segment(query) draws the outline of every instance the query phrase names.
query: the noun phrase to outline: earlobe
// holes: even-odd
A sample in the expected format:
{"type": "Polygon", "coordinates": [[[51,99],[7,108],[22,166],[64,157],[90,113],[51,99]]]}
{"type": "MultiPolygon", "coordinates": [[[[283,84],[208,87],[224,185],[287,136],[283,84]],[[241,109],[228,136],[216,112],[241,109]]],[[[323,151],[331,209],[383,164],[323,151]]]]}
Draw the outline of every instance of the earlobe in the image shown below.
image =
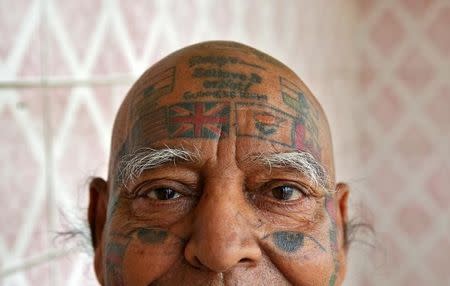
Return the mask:
{"type": "Polygon", "coordinates": [[[102,266],[103,256],[103,248],[101,245],[95,249],[94,256],[94,269],[98,280],[100,285],[104,285],[103,264],[102,266]]]}
{"type": "Polygon", "coordinates": [[[95,252],[94,259],[94,265],[96,274],[99,281],[103,286],[103,267],[102,269],[103,251],[102,236],[105,225],[107,213],[108,191],[107,182],[100,178],[96,177],[91,180],[89,187],[89,192],[90,198],[88,210],[88,219],[90,228],[92,243],[95,252]]]}

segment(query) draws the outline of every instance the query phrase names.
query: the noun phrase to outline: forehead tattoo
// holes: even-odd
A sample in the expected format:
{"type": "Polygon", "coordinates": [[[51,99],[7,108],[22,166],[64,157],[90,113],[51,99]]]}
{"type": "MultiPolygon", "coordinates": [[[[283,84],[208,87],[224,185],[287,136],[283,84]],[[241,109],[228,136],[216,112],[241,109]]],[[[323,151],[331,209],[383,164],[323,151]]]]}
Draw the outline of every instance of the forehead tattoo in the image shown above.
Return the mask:
{"type": "MultiPolygon", "coordinates": [[[[123,181],[123,176],[132,177],[129,173],[135,174],[136,170],[130,167],[126,168],[129,172],[123,171],[123,164],[117,165],[126,155],[139,154],[139,150],[151,147],[156,142],[162,139],[181,139],[220,140],[228,137],[232,133],[238,138],[252,138],[307,153],[318,162],[322,161],[322,150],[319,143],[318,121],[320,113],[303,92],[301,88],[287,78],[280,76],[275,80],[269,77],[267,72],[271,66],[270,62],[253,62],[252,58],[244,59],[236,55],[230,56],[221,53],[220,49],[203,53],[195,53],[172,66],[149,68],[130,91],[132,95],[127,118],[130,125],[126,139],[117,152],[115,173],[116,181],[123,181]],[[263,86],[269,82],[274,84],[274,91],[269,97],[277,97],[284,107],[275,107],[269,101],[268,89],[263,86]],[[177,85],[177,82],[189,82],[189,84],[177,85]],[[182,76],[184,80],[176,80],[182,76]],[[278,95],[275,91],[278,85],[278,95]],[[178,97],[176,102],[172,97],[178,97]]],[[[178,159],[188,154],[180,153],[178,159]]]]}

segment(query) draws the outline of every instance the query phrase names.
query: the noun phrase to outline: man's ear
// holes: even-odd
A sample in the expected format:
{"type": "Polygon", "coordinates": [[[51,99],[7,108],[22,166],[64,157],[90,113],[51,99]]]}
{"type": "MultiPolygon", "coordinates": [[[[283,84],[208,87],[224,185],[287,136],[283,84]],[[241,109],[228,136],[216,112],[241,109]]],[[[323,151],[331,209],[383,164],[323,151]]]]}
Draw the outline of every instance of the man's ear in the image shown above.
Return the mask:
{"type": "Polygon", "coordinates": [[[343,235],[344,245],[346,247],[347,242],[345,241],[347,237],[346,228],[346,226],[348,222],[348,204],[349,190],[349,186],[345,183],[338,183],[336,186],[336,190],[337,212],[337,222],[340,223],[343,231],[343,235]]]}
{"type": "Polygon", "coordinates": [[[344,183],[338,183],[336,186],[335,200],[336,202],[336,223],[338,229],[343,230],[338,232],[340,234],[340,239],[342,242],[339,253],[339,272],[338,277],[339,281],[343,281],[346,275],[347,265],[347,240],[346,226],[348,222],[348,206],[349,186],[344,183]]]}
{"type": "Polygon", "coordinates": [[[103,278],[104,280],[102,263],[103,257],[103,249],[102,236],[104,229],[107,216],[108,190],[107,182],[100,178],[96,177],[91,180],[89,186],[90,200],[88,210],[88,219],[90,228],[92,243],[95,252],[94,259],[94,267],[98,281],[103,285],[103,278]]]}

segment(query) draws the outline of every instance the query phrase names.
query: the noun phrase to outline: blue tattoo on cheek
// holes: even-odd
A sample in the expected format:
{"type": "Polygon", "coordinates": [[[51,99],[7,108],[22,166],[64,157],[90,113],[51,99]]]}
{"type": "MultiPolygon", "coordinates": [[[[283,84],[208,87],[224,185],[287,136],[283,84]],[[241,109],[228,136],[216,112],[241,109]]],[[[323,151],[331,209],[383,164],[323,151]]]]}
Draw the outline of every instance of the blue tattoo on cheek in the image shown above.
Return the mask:
{"type": "Polygon", "coordinates": [[[148,244],[163,243],[166,239],[168,236],[168,232],[164,230],[160,229],[149,229],[141,228],[137,230],[137,236],[140,240],[142,242],[148,244]]]}
{"type": "Polygon", "coordinates": [[[297,251],[297,250],[303,246],[304,236],[302,233],[295,232],[281,231],[280,232],[276,232],[272,234],[273,241],[278,248],[288,253],[297,251]]]}

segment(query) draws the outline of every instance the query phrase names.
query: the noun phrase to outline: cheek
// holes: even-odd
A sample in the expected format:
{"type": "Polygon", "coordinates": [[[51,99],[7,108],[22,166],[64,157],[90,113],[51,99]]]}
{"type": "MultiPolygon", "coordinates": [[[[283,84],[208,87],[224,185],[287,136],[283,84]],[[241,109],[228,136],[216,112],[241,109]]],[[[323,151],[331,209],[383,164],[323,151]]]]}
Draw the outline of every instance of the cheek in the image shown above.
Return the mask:
{"type": "MultiPolygon", "coordinates": [[[[294,285],[328,285],[329,278],[333,270],[333,261],[329,254],[318,247],[311,246],[313,249],[308,250],[306,246],[299,246],[299,242],[290,242],[286,244],[290,252],[284,251],[280,251],[274,243],[270,246],[270,250],[266,250],[269,256],[271,261],[280,272],[294,285]]],[[[307,239],[303,242],[308,245],[307,239]]]]}
{"type": "Polygon", "coordinates": [[[270,260],[281,273],[294,285],[328,285],[328,281],[333,271],[333,257],[330,251],[329,240],[324,231],[317,234],[312,234],[295,231],[275,231],[264,239],[262,245],[270,260]]]}
{"type": "Polygon", "coordinates": [[[183,253],[184,243],[177,237],[163,230],[141,229],[136,231],[127,248],[123,261],[123,276],[125,285],[148,285],[166,273],[170,271],[173,265],[182,257],[183,253]]]}

